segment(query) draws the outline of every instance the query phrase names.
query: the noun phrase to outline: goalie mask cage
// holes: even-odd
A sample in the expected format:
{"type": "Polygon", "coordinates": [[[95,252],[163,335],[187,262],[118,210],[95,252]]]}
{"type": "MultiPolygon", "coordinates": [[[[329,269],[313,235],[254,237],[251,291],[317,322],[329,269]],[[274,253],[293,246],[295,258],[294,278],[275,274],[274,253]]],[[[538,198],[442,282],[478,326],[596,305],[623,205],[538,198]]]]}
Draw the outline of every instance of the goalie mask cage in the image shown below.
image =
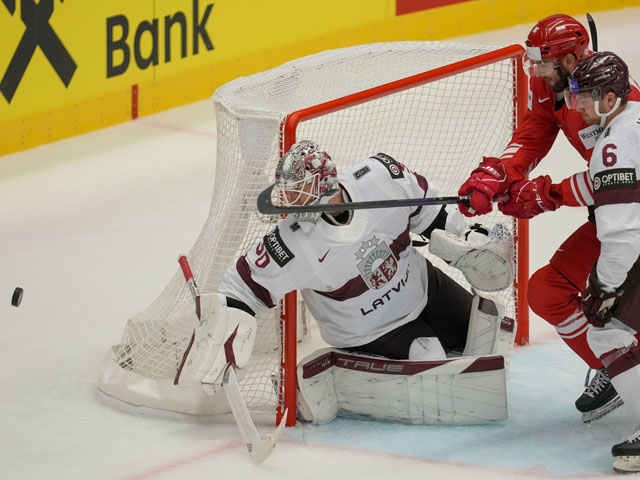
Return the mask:
{"type": "MultiPolygon", "coordinates": [[[[304,57],[254,75],[239,78],[219,88],[213,95],[217,127],[217,153],[213,194],[209,217],[188,256],[201,292],[215,292],[225,269],[273,228],[276,219],[258,215],[256,205],[257,194],[272,182],[277,161],[296,140],[312,139],[330,154],[341,171],[377,152],[387,153],[438,186],[441,195],[456,195],[459,187],[484,156],[500,156],[526,106],[527,84],[522,68],[522,46],[505,47],[449,42],[390,42],[344,48],[304,57]]],[[[167,414],[211,415],[230,411],[223,395],[208,396],[197,386],[173,386],[173,379],[196,322],[193,299],[179,270],[155,301],[128,321],[120,344],[111,347],[98,375],[99,396],[116,407],[167,414]]],[[[285,297],[278,311],[259,315],[257,339],[250,364],[241,371],[240,388],[250,410],[254,412],[276,412],[279,418],[288,407],[287,425],[295,424],[296,400],[296,301],[294,292],[285,297]]],[[[484,224],[507,223],[517,244],[516,253],[517,270],[514,287],[497,294],[506,307],[508,315],[519,319],[518,343],[526,343],[528,335],[526,284],[528,276],[527,223],[513,221],[496,212],[478,219],[484,224]]],[[[434,257],[430,260],[468,288],[461,274],[434,257]]]]}

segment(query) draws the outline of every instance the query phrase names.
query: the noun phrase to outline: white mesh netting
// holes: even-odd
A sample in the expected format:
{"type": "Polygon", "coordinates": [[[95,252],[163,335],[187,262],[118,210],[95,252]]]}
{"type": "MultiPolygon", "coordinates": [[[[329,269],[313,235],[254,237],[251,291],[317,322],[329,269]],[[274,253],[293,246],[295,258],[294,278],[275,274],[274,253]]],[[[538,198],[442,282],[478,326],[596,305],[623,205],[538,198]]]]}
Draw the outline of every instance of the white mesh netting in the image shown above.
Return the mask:
{"type": "MultiPolygon", "coordinates": [[[[302,58],[264,72],[237,79],[219,88],[213,96],[217,127],[217,156],[211,208],[206,224],[188,255],[194,274],[202,292],[215,291],[222,273],[238,256],[267,232],[273,225],[256,213],[256,197],[272,180],[283,142],[282,126],[290,113],[495,50],[496,46],[443,42],[391,42],[338,49],[302,58]]],[[[459,186],[484,155],[498,156],[512,135],[515,112],[515,61],[505,60],[319,116],[298,125],[296,138],[314,140],[330,154],[340,170],[378,152],[385,152],[423,175],[440,189],[441,195],[456,195],[459,186]]],[[[121,343],[113,347],[100,374],[99,387],[104,394],[130,403],[200,414],[200,407],[165,406],[159,399],[149,400],[142,388],[132,388],[139,381],[170,385],[193,329],[193,300],[178,270],[158,299],[128,321],[121,343]]],[[[250,409],[256,411],[274,411],[277,399],[274,381],[280,378],[280,323],[278,315],[272,314],[259,319],[258,339],[252,361],[241,381],[241,388],[250,409]]],[[[514,291],[507,291],[500,295],[507,308],[507,315],[514,316],[514,291]]],[[[452,272],[436,258],[435,262],[465,284],[458,272],[452,272]]],[[[492,224],[497,221],[494,215],[481,218],[482,223],[492,224]]],[[[201,405],[208,400],[199,397],[194,403],[201,405]]]]}

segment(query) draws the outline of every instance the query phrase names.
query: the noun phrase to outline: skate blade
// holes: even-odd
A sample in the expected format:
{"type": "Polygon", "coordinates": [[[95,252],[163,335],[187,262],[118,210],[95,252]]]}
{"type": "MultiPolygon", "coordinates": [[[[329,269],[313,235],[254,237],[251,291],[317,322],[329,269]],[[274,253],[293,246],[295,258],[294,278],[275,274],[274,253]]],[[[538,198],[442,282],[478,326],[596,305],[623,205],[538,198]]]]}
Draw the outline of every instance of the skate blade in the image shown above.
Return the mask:
{"type": "Polygon", "coordinates": [[[622,473],[636,473],[640,472],[640,456],[634,456],[620,456],[614,457],[613,468],[615,472],[622,473]]]}
{"type": "Polygon", "coordinates": [[[602,418],[621,406],[624,404],[623,400],[618,396],[609,402],[601,407],[592,411],[582,413],[582,423],[588,424],[601,418],[602,418]]]}

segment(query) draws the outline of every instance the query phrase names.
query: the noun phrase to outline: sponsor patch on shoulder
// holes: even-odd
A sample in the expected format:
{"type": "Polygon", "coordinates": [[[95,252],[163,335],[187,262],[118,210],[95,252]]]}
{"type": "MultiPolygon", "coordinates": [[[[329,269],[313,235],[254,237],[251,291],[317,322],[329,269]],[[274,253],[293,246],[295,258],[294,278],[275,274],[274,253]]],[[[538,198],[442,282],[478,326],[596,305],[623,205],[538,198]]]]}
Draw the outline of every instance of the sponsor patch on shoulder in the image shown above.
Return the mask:
{"type": "Polygon", "coordinates": [[[269,254],[281,268],[283,267],[295,257],[283,242],[278,229],[277,226],[275,230],[269,233],[263,238],[263,242],[269,254]]]}
{"type": "Polygon", "coordinates": [[[578,134],[582,143],[587,150],[593,148],[602,132],[603,128],[598,125],[591,125],[579,131],[578,134]]]}
{"type": "Polygon", "coordinates": [[[599,172],[595,175],[593,181],[594,189],[594,193],[602,192],[602,191],[614,189],[637,189],[638,187],[636,176],[636,172],[634,168],[621,168],[619,169],[610,169],[599,172]]]}
{"type": "Polygon", "coordinates": [[[397,161],[390,156],[386,154],[382,153],[378,153],[370,157],[377,160],[385,166],[393,179],[403,178],[404,176],[402,170],[399,165],[397,161]]]}
{"type": "Polygon", "coordinates": [[[357,180],[358,180],[365,175],[371,171],[370,167],[369,166],[365,166],[353,173],[354,178],[357,180]]]}

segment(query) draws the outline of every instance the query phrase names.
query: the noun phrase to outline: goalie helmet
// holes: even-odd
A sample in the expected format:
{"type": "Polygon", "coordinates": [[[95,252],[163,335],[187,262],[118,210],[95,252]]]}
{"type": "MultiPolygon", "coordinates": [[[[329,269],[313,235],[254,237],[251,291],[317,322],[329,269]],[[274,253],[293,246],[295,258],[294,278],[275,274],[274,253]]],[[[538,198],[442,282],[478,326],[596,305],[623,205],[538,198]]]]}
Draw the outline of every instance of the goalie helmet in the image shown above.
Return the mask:
{"type": "MultiPolygon", "coordinates": [[[[303,140],[293,145],[278,163],[276,170],[276,184],[281,201],[287,206],[296,205],[309,205],[328,200],[338,191],[337,170],[328,153],[321,150],[317,143],[307,140],[303,140]]],[[[294,214],[298,222],[315,224],[322,214],[318,212],[304,212],[294,214]]]]}
{"type": "Polygon", "coordinates": [[[528,66],[529,75],[545,76],[549,74],[550,70],[559,67],[561,58],[570,53],[574,54],[578,61],[588,55],[589,35],[585,27],[571,16],[563,14],[556,14],[544,18],[537,23],[530,32],[526,41],[526,49],[525,62],[528,66]]]}

